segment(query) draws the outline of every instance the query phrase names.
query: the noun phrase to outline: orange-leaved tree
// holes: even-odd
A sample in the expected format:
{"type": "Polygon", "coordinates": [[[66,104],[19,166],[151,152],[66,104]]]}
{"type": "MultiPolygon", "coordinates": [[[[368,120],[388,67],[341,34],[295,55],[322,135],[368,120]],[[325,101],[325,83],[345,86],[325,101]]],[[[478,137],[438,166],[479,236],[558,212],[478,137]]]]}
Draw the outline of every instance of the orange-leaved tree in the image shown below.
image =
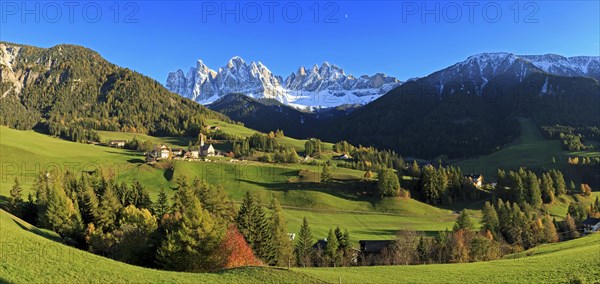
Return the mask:
{"type": "Polygon", "coordinates": [[[262,265],[261,261],[255,257],[253,252],[241,233],[240,233],[235,225],[231,225],[221,243],[220,248],[223,257],[222,262],[223,260],[222,268],[231,268],[247,266],[255,266],[262,265]]]}

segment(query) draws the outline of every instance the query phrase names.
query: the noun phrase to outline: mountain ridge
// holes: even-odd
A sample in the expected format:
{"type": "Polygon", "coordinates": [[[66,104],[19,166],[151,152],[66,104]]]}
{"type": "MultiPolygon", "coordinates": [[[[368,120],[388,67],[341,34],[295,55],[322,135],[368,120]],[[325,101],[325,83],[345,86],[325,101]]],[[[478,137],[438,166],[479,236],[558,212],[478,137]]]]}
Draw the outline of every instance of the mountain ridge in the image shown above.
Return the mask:
{"type": "Polygon", "coordinates": [[[297,71],[293,72],[284,79],[280,76],[273,74],[261,61],[246,63],[240,56],[233,56],[227,64],[215,71],[209,68],[199,59],[196,63],[196,67],[191,67],[185,76],[182,69],[169,73],[165,86],[171,91],[203,104],[209,104],[230,93],[241,93],[257,99],[264,98],[275,99],[287,105],[306,109],[337,106],[345,104],[365,104],[379,97],[400,84],[399,80],[381,73],[375,74],[371,76],[365,75],[358,77],[346,74],[342,68],[325,61],[321,66],[314,65],[310,68],[301,65],[297,71]]]}

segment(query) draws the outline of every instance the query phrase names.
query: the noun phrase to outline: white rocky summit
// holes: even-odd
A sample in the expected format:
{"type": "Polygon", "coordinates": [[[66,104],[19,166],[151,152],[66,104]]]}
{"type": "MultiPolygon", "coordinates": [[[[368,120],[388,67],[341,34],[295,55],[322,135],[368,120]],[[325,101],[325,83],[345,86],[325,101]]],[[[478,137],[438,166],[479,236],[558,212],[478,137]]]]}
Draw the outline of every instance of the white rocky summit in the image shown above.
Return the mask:
{"type": "Polygon", "coordinates": [[[358,78],[347,74],[340,68],[327,62],[323,63],[320,67],[316,65],[309,69],[302,66],[296,72],[292,72],[285,80],[281,76],[276,76],[264,65],[260,62],[254,62],[246,63],[242,58],[235,56],[227,64],[216,71],[210,69],[199,60],[194,68],[190,68],[186,76],[181,69],[174,72],[169,73],[165,86],[171,91],[196,101],[202,104],[209,104],[230,93],[241,93],[254,98],[271,98],[292,106],[306,109],[337,106],[347,104],[366,104],[379,97],[400,84],[398,79],[379,73],[372,76],[364,75],[358,78]]]}

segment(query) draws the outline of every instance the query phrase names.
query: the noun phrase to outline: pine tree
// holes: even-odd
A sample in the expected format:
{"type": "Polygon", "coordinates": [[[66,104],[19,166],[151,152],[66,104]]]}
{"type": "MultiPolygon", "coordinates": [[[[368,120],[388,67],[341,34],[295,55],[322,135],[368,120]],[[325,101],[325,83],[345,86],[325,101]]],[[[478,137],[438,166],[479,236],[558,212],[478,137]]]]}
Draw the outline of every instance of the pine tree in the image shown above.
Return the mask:
{"type": "Polygon", "coordinates": [[[463,230],[473,230],[474,226],[466,210],[462,210],[455,223],[453,229],[454,231],[463,230]]]}
{"type": "Polygon", "coordinates": [[[577,230],[577,227],[575,221],[571,216],[572,215],[568,214],[567,215],[564,222],[565,222],[565,226],[566,232],[565,232],[569,239],[573,239],[578,238],[580,234],[579,233],[577,230]]]}
{"type": "Polygon", "coordinates": [[[49,189],[46,209],[43,215],[45,225],[63,237],[75,237],[77,233],[81,231],[82,225],[80,221],[81,219],[78,212],[77,212],[72,200],[67,196],[63,188],[63,185],[60,176],[54,177],[53,185],[49,189]]]}
{"type": "Polygon", "coordinates": [[[111,231],[116,228],[117,223],[117,219],[122,208],[122,206],[113,190],[112,186],[108,185],[105,189],[98,207],[96,219],[96,228],[100,229],[104,231],[111,231]]]}
{"type": "Polygon", "coordinates": [[[554,183],[549,173],[544,173],[542,176],[541,188],[542,194],[542,198],[544,202],[550,204],[554,202],[555,198],[555,194],[554,183]]]}
{"type": "Polygon", "coordinates": [[[353,255],[352,256],[352,251],[349,231],[345,228],[343,232],[338,225],[335,230],[335,234],[338,241],[339,246],[340,260],[340,264],[343,266],[347,266],[351,264],[353,255]]]}
{"type": "Polygon", "coordinates": [[[239,230],[253,250],[256,256],[262,260],[267,261],[272,258],[273,249],[269,230],[270,228],[268,220],[259,199],[247,191],[237,216],[236,221],[239,230]]]}
{"type": "Polygon", "coordinates": [[[23,201],[22,196],[22,187],[18,178],[16,177],[15,176],[15,181],[13,186],[11,190],[10,191],[10,208],[12,213],[18,216],[22,215],[21,214],[22,205],[23,201]]]}
{"type": "Polygon", "coordinates": [[[559,239],[558,236],[557,230],[555,226],[553,221],[550,219],[550,215],[546,214],[544,218],[542,219],[543,223],[544,233],[545,242],[549,243],[558,242],[559,239]]]}
{"type": "Polygon", "coordinates": [[[572,193],[574,193],[576,189],[575,183],[571,180],[569,184],[569,191],[572,193]]]}
{"type": "Polygon", "coordinates": [[[312,253],[312,248],[314,241],[310,227],[308,221],[306,217],[304,217],[298,236],[295,247],[295,250],[297,258],[298,265],[304,267],[310,266],[310,261],[312,253]]]}
{"type": "MultiPolygon", "coordinates": [[[[551,179],[552,179],[555,191],[555,196],[565,195],[567,190],[563,174],[558,170],[552,170],[549,172],[551,179]]],[[[574,189],[574,185],[573,183],[573,187],[574,189]]]]}
{"type": "Polygon", "coordinates": [[[225,192],[221,186],[213,186],[202,182],[197,178],[193,183],[193,188],[195,191],[204,208],[210,213],[217,218],[218,221],[225,226],[234,222],[237,213],[234,203],[230,201],[225,192]]]}
{"type": "Polygon", "coordinates": [[[382,169],[378,175],[378,190],[381,197],[385,197],[388,196],[392,197],[400,195],[400,185],[398,177],[395,173],[393,169],[382,169]]]}
{"type": "Polygon", "coordinates": [[[96,223],[97,217],[99,213],[98,211],[99,203],[96,194],[93,189],[93,188],[86,184],[84,184],[83,192],[81,198],[81,202],[80,209],[83,221],[86,224],[92,223],[96,223]]]}
{"type": "Polygon", "coordinates": [[[410,173],[412,177],[416,178],[420,177],[421,173],[420,169],[416,161],[417,160],[413,160],[412,167],[411,165],[410,173]]]}
{"type": "Polygon", "coordinates": [[[324,251],[328,264],[328,265],[332,265],[334,267],[338,266],[340,261],[339,246],[339,244],[337,238],[333,229],[329,229],[329,232],[327,238],[327,243],[325,249],[325,253],[324,251]]]}
{"type": "Polygon", "coordinates": [[[160,190],[157,201],[154,207],[154,213],[159,219],[163,217],[164,214],[168,212],[169,207],[167,194],[166,194],[164,188],[160,190]]]}
{"type": "Polygon", "coordinates": [[[272,259],[268,260],[270,265],[284,266],[289,265],[292,257],[293,251],[292,244],[288,233],[287,226],[283,212],[281,207],[277,199],[273,197],[271,205],[271,209],[274,211],[271,217],[271,236],[274,250],[275,248],[274,254],[272,254],[272,259]]]}
{"type": "Polygon", "coordinates": [[[421,236],[419,240],[419,242],[417,246],[417,255],[418,259],[421,263],[425,263],[428,259],[428,249],[423,236],[421,236]]]}
{"type": "Polygon", "coordinates": [[[482,223],[483,225],[482,230],[485,231],[490,231],[497,239],[499,232],[499,226],[500,228],[499,218],[497,212],[493,206],[488,202],[486,202],[483,208],[482,213],[482,223]]]}
{"type": "Polygon", "coordinates": [[[166,236],[159,248],[157,252],[157,260],[166,268],[172,270],[195,272],[212,271],[218,268],[220,262],[220,253],[217,249],[225,232],[219,228],[211,215],[202,206],[195,194],[189,187],[186,186],[179,189],[174,198],[174,208],[175,224],[173,229],[167,232],[166,236]]]}
{"type": "Polygon", "coordinates": [[[324,183],[330,183],[332,180],[332,176],[330,167],[329,163],[325,163],[323,166],[322,171],[320,177],[321,182],[324,183]]]}
{"type": "Polygon", "coordinates": [[[528,180],[527,184],[529,188],[529,196],[528,200],[531,205],[535,208],[540,208],[542,204],[542,196],[540,188],[539,181],[536,175],[532,172],[528,172],[527,176],[528,180]]]}

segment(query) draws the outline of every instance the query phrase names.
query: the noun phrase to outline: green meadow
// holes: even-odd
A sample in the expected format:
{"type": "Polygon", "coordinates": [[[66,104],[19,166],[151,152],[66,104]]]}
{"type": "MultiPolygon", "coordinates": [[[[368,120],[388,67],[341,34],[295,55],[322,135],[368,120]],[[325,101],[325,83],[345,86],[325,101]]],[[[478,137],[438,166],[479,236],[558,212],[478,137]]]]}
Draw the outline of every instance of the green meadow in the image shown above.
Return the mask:
{"type": "MultiPolygon", "coordinates": [[[[21,131],[0,127],[0,152],[2,160],[0,195],[7,197],[16,177],[23,181],[25,194],[29,193],[35,176],[39,171],[66,170],[77,172],[94,170],[100,167],[111,172],[122,181],[140,181],[149,191],[154,199],[163,187],[171,195],[178,177],[198,178],[208,183],[223,186],[229,197],[236,201],[240,201],[247,190],[259,195],[266,205],[274,196],[282,203],[291,232],[297,232],[303,217],[307,217],[317,238],[323,238],[331,227],[338,225],[349,230],[354,242],[363,239],[391,239],[398,230],[416,230],[430,232],[451,228],[456,216],[450,209],[440,209],[412,199],[394,198],[381,199],[368,192],[373,190],[374,183],[360,181],[365,172],[343,168],[333,168],[334,183],[325,185],[318,182],[319,166],[301,165],[268,164],[248,161],[235,163],[225,161],[199,162],[175,161],[172,169],[161,169],[145,164],[140,153],[132,151],[101,146],[71,142],[30,131],[21,131]]],[[[107,132],[101,132],[103,139],[130,139],[134,134],[107,132]]],[[[153,139],[158,143],[168,143],[173,138],[156,138],[149,136],[137,136],[141,139],[153,139]]],[[[238,125],[230,126],[245,129],[238,125]]]]}
{"type": "Polygon", "coordinates": [[[34,283],[43,282],[66,283],[171,283],[175,282],[186,283],[395,283],[403,282],[414,283],[475,283],[490,282],[513,283],[563,283],[567,282],[592,283],[600,278],[600,234],[595,234],[571,241],[543,245],[516,255],[510,255],[501,260],[486,262],[455,264],[372,267],[317,268],[294,268],[290,270],[283,268],[254,267],[228,270],[218,273],[183,273],[163,271],[133,266],[69,247],[58,242],[56,234],[36,228],[0,209],[0,239],[2,239],[0,254],[0,282],[21,282],[34,283]]]}

